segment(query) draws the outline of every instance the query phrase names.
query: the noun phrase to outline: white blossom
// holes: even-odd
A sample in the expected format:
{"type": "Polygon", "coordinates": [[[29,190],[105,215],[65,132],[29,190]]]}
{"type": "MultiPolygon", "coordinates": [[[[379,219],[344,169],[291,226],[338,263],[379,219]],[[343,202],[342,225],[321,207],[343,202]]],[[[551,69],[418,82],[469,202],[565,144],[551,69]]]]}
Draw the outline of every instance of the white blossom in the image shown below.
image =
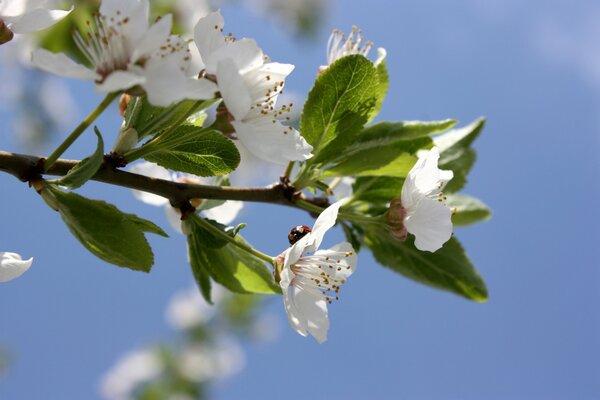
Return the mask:
{"type": "Polygon", "coordinates": [[[0,252],[0,282],[6,282],[16,278],[20,276],[30,268],[33,261],[33,257],[27,260],[23,260],[21,255],[16,253],[8,252],[0,252]]]}
{"type": "Polygon", "coordinates": [[[73,8],[66,10],[55,10],[49,9],[48,1],[44,0],[0,0],[0,44],[12,39],[13,34],[29,33],[45,29],[59,21],[69,14],[73,8]]]}
{"type": "Polygon", "coordinates": [[[285,164],[290,161],[302,161],[311,157],[312,148],[293,127],[282,124],[280,118],[291,110],[289,104],[276,108],[277,98],[283,89],[287,75],[294,69],[294,65],[269,62],[254,40],[245,38],[238,40],[228,35],[223,35],[223,19],[218,10],[199,20],[195,30],[195,42],[205,66],[205,73],[216,78],[218,87],[231,118],[231,124],[234,128],[238,139],[248,150],[261,159],[280,164],[285,164]]]}
{"type": "Polygon", "coordinates": [[[415,246],[420,250],[434,252],[443,246],[451,237],[453,228],[451,219],[453,211],[445,205],[445,198],[442,190],[446,184],[453,176],[453,172],[449,170],[442,170],[438,169],[439,151],[437,147],[433,147],[432,149],[419,155],[419,159],[408,174],[401,190],[401,204],[403,216],[403,223],[406,230],[415,236],[415,246]]]}
{"type": "MultiPolygon", "coordinates": [[[[216,307],[207,303],[200,293],[197,287],[192,288],[175,293],[168,304],[166,312],[166,318],[168,322],[173,328],[183,330],[192,328],[208,321],[215,315],[216,307]]],[[[216,284],[212,289],[211,295],[213,303],[217,304],[226,294],[223,288],[216,284]]]]}
{"type": "MultiPolygon", "coordinates": [[[[370,51],[373,46],[373,42],[369,41],[363,42],[363,38],[361,30],[354,26],[347,38],[343,31],[336,29],[333,30],[328,41],[327,48],[327,65],[321,66],[319,71],[323,71],[329,66],[339,59],[349,55],[358,54],[367,57],[370,51]]],[[[385,59],[387,53],[384,48],[377,48],[377,58],[374,64],[377,66],[385,59]]]]}
{"type": "Polygon", "coordinates": [[[93,80],[96,84],[96,89],[101,92],[109,92],[131,90],[141,87],[147,95],[149,102],[155,105],[164,106],[185,98],[196,99],[212,98],[216,90],[215,84],[205,79],[192,79],[187,76],[190,57],[187,43],[179,37],[171,35],[172,15],[167,15],[148,27],[149,7],[148,0],[103,0],[98,14],[95,15],[95,30],[90,26],[90,31],[85,37],[76,31],[75,38],[77,45],[93,66],[92,70],[76,63],[61,53],[55,54],[43,49],[35,50],[32,55],[32,63],[39,68],[64,77],[93,80]]]}
{"type": "Polygon", "coordinates": [[[193,344],[185,348],[181,353],[178,363],[179,370],[183,376],[194,382],[202,382],[213,379],[223,379],[239,372],[245,366],[245,355],[241,347],[237,341],[223,334],[214,342],[209,345],[201,344],[193,344]]]}
{"type": "Polygon", "coordinates": [[[339,209],[344,204],[343,200],[333,204],[323,211],[317,219],[311,231],[278,257],[276,269],[280,274],[280,286],[283,292],[284,304],[290,324],[297,332],[303,336],[310,334],[321,344],[326,340],[329,327],[328,312],[327,305],[338,299],[338,293],[341,286],[356,269],[357,257],[350,243],[346,242],[338,244],[327,250],[318,250],[325,234],[335,223],[339,209]]]}
{"type": "MultiPolygon", "coordinates": [[[[211,180],[188,174],[178,173],[171,173],[166,169],[156,164],[148,162],[142,162],[132,166],[129,170],[131,172],[155,178],[185,183],[208,184],[212,184],[211,180]]],[[[164,207],[167,218],[169,222],[176,231],[182,233],[181,220],[181,215],[178,209],[172,207],[166,198],[143,191],[133,190],[134,196],[139,200],[147,204],[164,207]]],[[[234,220],[243,207],[243,202],[228,200],[222,204],[202,211],[203,215],[207,218],[215,220],[223,224],[229,224],[234,220]]],[[[198,199],[192,199],[191,203],[196,208],[202,205],[202,200],[198,199]]]]}

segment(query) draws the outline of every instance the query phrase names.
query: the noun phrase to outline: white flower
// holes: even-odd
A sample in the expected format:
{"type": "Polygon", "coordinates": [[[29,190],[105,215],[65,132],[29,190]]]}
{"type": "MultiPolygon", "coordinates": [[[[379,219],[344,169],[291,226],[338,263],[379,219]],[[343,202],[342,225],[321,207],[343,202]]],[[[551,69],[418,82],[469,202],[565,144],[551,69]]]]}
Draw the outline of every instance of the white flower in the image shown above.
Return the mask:
{"type": "MultiPolygon", "coordinates": [[[[169,324],[175,329],[184,330],[190,329],[208,321],[215,315],[216,307],[207,303],[200,293],[197,286],[189,289],[175,293],[172,297],[167,307],[166,314],[166,318],[169,324]]],[[[226,294],[225,290],[220,285],[215,285],[212,290],[211,295],[214,304],[216,304],[224,298],[226,294]]]]}
{"type": "Polygon", "coordinates": [[[20,254],[9,252],[0,252],[0,282],[6,282],[16,278],[20,276],[30,268],[33,261],[33,257],[27,260],[23,260],[20,254]]]}
{"type": "Polygon", "coordinates": [[[452,211],[444,204],[445,197],[441,191],[446,184],[453,176],[453,172],[449,170],[442,170],[438,169],[439,151],[437,147],[433,147],[430,151],[420,155],[417,162],[408,174],[401,190],[401,205],[403,214],[403,224],[407,231],[415,236],[415,246],[420,250],[434,252],[443,246],[451,237],[453,228],[451,219],[452,211]]]}
{"type": "Polygon", "coordinates": [[[320,344],[326,340],[329,325],[327,304],[338,299],[337,295],[341,286],[356,269],[357,257],[350,243],[345,242],[338,244],[327,250],[317,250],[325,234],[335,223],[339,209],[343,204],[343,200],[335,203],[323,211],[317,219],[311,232],[306,235],[278,257],[277,268],[280,273],[280,285],[283,291],[284,303],[290,324],[302,337],[311,334],[320,344]],[[304,255],[311,252],[313,255],[304,255]]]}
{"type": "MultiPolygon", "coordinates": [[[[319,67],[321,72],[337,60],[346,56],[356,54],[367,57],[373,45],[373,42],[367,41],[361,45],[363,38],[361,30],[354,26],[347,38],[342,30],[334,29],[328,41],[327,48],[327,65],[319,67]]],[[[386,56],[386,50],[383,48],[378,48],[377,51],[378,55],[375,64],[376,66],[384,60],[386,56]]]]}
{"type": "Polygon", "coordinates": [[[285,79],[294,68],[291,64],[265,62],[266,58],[254,40],[248,39],[237,40],[231,36],[223,36],[223,19],[219,12],[215,12],[199,20],[195,30],[195,41],[205,66],[205,72],[210,75],[216,77],[220,93],[232,119],[231,123],[240,141],[251,153],[264,160],[280,164],[285,164],[290,161],[302,161],[311,157],[312,148],[293,127],[283,125],[279,119],[284,114],[290,111],[290,106],[276,107],[277,96],[283,91],[285,79]]]}
{"type": "MultiPolygon", "coordinates": [[[[193,175],[178,173],[171,173],[166,169],[156,164],[148,162],[142,162],[132,166],[129,170],[131,172],[155,178],[187,183],[206,184],[210,184],[210,181],[193,175]]],[[[136,198],[144,203],[156,206],[164,206],[166,215],[169,222],[176,231],[182,233],[181,220],[181,215],[178,209],[172,207],[167,199],[163,197],[142,191],[133,190],[133,193],[136,198]]],[[[243,207],[243,202],[227,200],[222,204],[202,211],[203,215],[207,218],[217,221],[223,224],[228,224],[232,222],[243,207]]],[[[196,207],[201,206],[202,200],[191,200],[192,205],[196,207]]]]}
{"type": "Polygon", "coordinates": [[[160,106],[166,106],[181,99],[203,99],[212,98],[216,89],[214,83],[204,79],[191,79],[186,75],[190,57],[187,43],[182,39],[171,34],[172,16],[168,14],[148,28],[149,7],[148,0],[104,0],[95,19],[95,30],[90,30],[85,39],[78,31],[75,35],[75,42],[93,66],[91,70],[73,61],[61,53],[55,54],[43,49],[36,50],[32,55],[32,63],[39,68],[64,77],[93,80],[96,84],[96,89],[101,92],[110,92],[126,90],[141,87],[147,95],[150,103],[160,106]]]}
{"type": "Polygon", "coordinates": [[[29,0],[0,0],[0,37],[0,44],[12,39],[14,33],[18,34],[34,32],[48,28],[55,23],[59,21],[70,13],[72,9],[68,10],[50,10],[47,5],[48,1],[42,0],[33,1],[29,0]]]}
{"type": "Polygon", "coordinates": [[[211,346],[200,344],[193,344],[184,348],[178,360],[177,365],[181,374],[191,381],[200,383],[212,379],[223,379],[235,374],[242,370],[245,364],[245,355],[239,343],[231,337],[221,334],[215,342],[211,343],[211,346]]]}

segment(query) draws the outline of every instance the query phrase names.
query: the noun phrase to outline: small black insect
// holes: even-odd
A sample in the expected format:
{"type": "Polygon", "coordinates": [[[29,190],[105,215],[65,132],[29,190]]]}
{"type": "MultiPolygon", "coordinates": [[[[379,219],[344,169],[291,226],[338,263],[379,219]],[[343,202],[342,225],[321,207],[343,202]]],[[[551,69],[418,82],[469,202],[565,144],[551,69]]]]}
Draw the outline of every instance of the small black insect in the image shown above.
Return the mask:
{"type": "Polygon", "coordinates": [[[304,225],[299,225],[292,228],[289,233],[288,236],[289,243],[292,245],[294,244],[313,230],[310,228],[304,225]]]}

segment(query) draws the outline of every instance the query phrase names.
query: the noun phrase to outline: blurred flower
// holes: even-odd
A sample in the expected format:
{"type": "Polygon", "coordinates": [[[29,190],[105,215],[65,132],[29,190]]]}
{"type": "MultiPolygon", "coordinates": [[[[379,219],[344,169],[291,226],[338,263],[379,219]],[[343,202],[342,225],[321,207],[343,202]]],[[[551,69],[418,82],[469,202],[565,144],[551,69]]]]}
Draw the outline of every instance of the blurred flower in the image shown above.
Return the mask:
{"type": "Polygon", "coordinates": [[[220,379],[230,376],[240,371],[245,366],[245,356],[238,342],[231,338],[220,336],[214,343],[206,344],[192,344],[184,349],[181,353],[178,364],[181,374],[193,382],[201,382],[209,380],[220,379]]]}
{"type": "Polygon", "coordinates": [[[104,0],[95,19],[95,31],[88,32],[87,41],[79,32],[75,32],[75,42],[92,65],[93,70],[76,63],[63,54],[55,54],[43,49],[36,50],[32,55],[32,63],[40,69],[70,78],[94,80],[98,91],[107,93],[140,87],[144,89],[150,103],[161,106],[166,106],[176,101],[187,98],[196,99],[204,99],[213,98],[216,88],[213,83],[204,79],[188,79],[185,73],[189,64],[188,45],[184,40],[171,34],[172,16],[166,15],[148,28],[149,7],[148,0],[104,0]]]}
{"type": "Polygon", "coordinates": [[[27,260],[23,260],[20,254],[9,252],[0,252],[0,282],[6,282],[16,278],[20,276],[30,268],[33,261],[33,257],[27,260]]]}
{"type": "MultiPolygon", "coordinates": [[[[437,147],[433,147],[431,150],[419,155],[419,159],[408,174],[402,188],[400,201],[392,201],[388,214],[388,220],[392,218],[401,219],[405,230],[415,236],[415,246],[420,250],[433,252],[442,247],[445,242],[449,240],[452,234],[452,210],[445,205],[445,198],[442,189],[453,176],[453,171],[438,169],[439,151],[437,147]]],[[[400,236],[400,232],[395,233],[400,236]]]]}
{"type": "MultiPolygon", "coordinates": [[[[346,37],[342,30],[334,29],[331,34],[327,45],[327,65],[321,66],[319,70],[321,72],[325,70],[325,69],[339,59],[349,55],[358,54],[367,57],[373,45],[373,42],[367,41],[361,46],[363,39],[361,30],[354,26],[353,26],[350,34],[346,37]]],[[[378,55],[375,64],[376,66],[384,60],[387,54],[384,48],[377,48],[378,55]]]]}
{"type": "Polygon", "coordinates": [[[186,330],[207,322],[215,315],[216,310],[216,306],[226,293],[221,286],[216,285],[212,288],[211,295],[214,305],[208,304],[201,295],[197,287],[191,288],[175,293],[167,307],[166,314],[166,318],[168,322],[173,328],[181,330],[186,330]]]}
{"type": "Polygon", "coordinates": [[[280,285],[283,291],[284,303],[290,324],[302,337],[310,333],[320,344],[326,340],[329,326],[327,303],[331,304],[333,300],[337,300],[340,287],[356,269],[357,257],[350,243],[345,242],[338,244],[327,250],[317,250],[320,245],[325,234],[336,222],[338,212],[345,200],[341,200],[331,205],[320,214],[311,231],[279,256],[277,262],[277,271],[280,275],[280,285]],[[311,252],[313,255],[304,255],[311,252]]]}
{"type": "Polygon", "coordinates": [[[129,353],[122,357],[113,368],[104,375],[101,381],[101,392],[104,398],[108,400],[129,400],[136,387],[142,383],[150,381],[158,377],[163,371],[164,367],[160,357],[154,349],[144,349],[129,353]]]}
{"type": "Polygon", "coordinates": [[[14,34],[29,33],[48,28],[69,14],[72,9],[66,11],[62,10],[50,10],[47,5],[48,1],[42,0],[33,1],[29,0],[0,0],[0,45],[12,39],[14,34]]]}
{"type": "MultiPolygon", "coordinates": [[[[129,171],[135,173],[155,178],[180,182],[202,184],[210,184],[215,182],[210,179],[203,178],[188,174],[178,173],[171,173],[166,169],[156,164],[148,162],[142,162],[132,166],[129,171]]],[[[136,198],[144,203],[156,206],[164,206],[167,218],[169,222],[176,231],[182,233],[181,222],[181,215],[178,209],[172,207],[166,198],[142,191],[133,190],[133,193],[136,198]]],[[[206,218],[215,220],[223,224],[230,224],[236,217],[243,206],[243,202],[227,200],[221,204],[201,211],[206,218]]],[[[193,199],[191,202],[193,206],[197,208],[202,206],[203,201],[199,199],[193,199]]]]}

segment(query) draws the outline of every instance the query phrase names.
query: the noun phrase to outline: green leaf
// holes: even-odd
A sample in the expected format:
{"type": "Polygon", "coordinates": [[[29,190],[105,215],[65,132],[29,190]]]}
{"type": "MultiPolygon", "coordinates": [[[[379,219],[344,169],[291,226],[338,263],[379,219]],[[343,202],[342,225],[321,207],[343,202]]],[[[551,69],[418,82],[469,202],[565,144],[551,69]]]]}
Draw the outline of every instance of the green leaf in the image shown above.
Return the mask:
{"type": "Polygon", "coordinates": [[[172,148],[164,149],[160,147],[152,152],[142,157],[148,161],[154,162],[166,168],[189,173],[200,176],[210,176],[227,174],[233,171],[239,165],[240,159],[240,155],[236,147],[232,141],[224,136],[214,131],[200,128],[188,125],[178,127],[176,131],[180,131],[187,130],[188,135],[190,130],[194,130],[193,141],[178,145],[172,148]]]}
{"type": "MultiPolygon", "coordinates": [[[[191,231],[189,240],[193,241],[194,252],[189,254],[195,256],[192,265],[208,274],[213,280],[234,292],[241,293],[260,293],[267,294],[280,293],[280,287],[275,284],[272,274],[263,261],[249,253],[230,243],[218,248],[213,247],[216,237],[200,225],[192,220],[190,224],[191,231]]],[[[236,235],[235,240],[246,243],[240,235],[236,235]]]]}
{"type": "Polygon", "coordinates": [[[103,201],[93,200],[81,196],[71,192],[67,193],[48,187],[55,199],[58,210],[62,218],[74,236],[91,252],[104,261],[120,266],[140,271],[149,272],[152,266],[154,258],[152,251],[144,235],[144,230],[148,230],[152,223],[148,221],[142,224],[143,219],[122,212],[114,206],[103,201]]]}
{"type": "Polygon", "coordinates": [[[400,140],[405,140],[421,138],[446,131],[456,125],[456,121],[451,119],[436,121],[405,121],[391,122],[387,121],[376,123],[364,128],[357,136],[357,141],[362,142],[369,142],[374,140],[378,141],[383,145],[390,144],[400,140]]]}
{"type": "Polygon", "coordinates": [[[435,288],[449,291],[474,301],[481,302],[487,301],[488,295],[486,286],[480,275],[472,264],[458,240],[453,237],[440,249],[434,253],[418,250],[414,245],[414,236],[410,234],[407,240],[403,242],[393,239],[385,228],[371,228],[365,235],[365,242],[372,252],[377,261],[383,265],[413,280],[435,288]]]}
{"type": "Polygon", "coordinates": [[[446,205],[455,211],[452,217],[452,221],[455,226],[463,226],[486,220],[488,220],[491,216],[491,210],[482,202],[480,200],[470,196],[455,194],[448,194],[447,196],[446,205]]]}
{"type": "Polygon", "coordinates": [[[454,172],[454,177],[448,183],[444,189],[445,192],[450,193],[459,191],[466,183],[466,178],[469,172],[476,160],[476,154],[474,150],[470,148],[471,144],[479,135],[485,124],[485,118],[479,118],[470,124],[462,128],[452,130],[435,138],[433,143],[440,149],[440,159],[438,163],[440,169],[451,170],[454,172]]]}
{"type": "Polygon", "coordinates": [[[313,152],[314,156],[307,163],[317,163],[342,150],[350,144],[355,133],[361,130],[376,106],[379,92],[379,83],[376,69],[371,62],[361,55],[352,55],[341,58],[328,67],[317,79],[304,105],[301,122],[301,132],[304,137],[314,148],[313,152]]]}
{"type": "Polygon", "coordinates": [[[377,100],[374,108],[370,116],[369,121],[376,117],[380,111],[389,88],[389,76],[385,60],[382,60],[376,67],[379,84],[378,87],[378,91],[377,100]]]}
{"type": "Polygon", "coordinates": [[[205,260],[203,249],[200,245],[201,239],[197,237],[198,236],[193,233],[187,236],[188,252],[188,256],[190,261],[190,265],[194,278],[203,297],[209,304],[213,304],[212,301],[211,292],[212,284],[211,286],[210,276],[204,266],[205,260]]]}
{"type": "Polygon", "coordinates": [[[94,131],[97,137],[97,146],[95,152],[90,156],[84,159],[71,168],[66,175],[58,179],[48,181],[48,182],[73,189],[80,187],[95,175],[102,165],[104,160],[104,143],[101,135],[96,126],[94,127],[94,131]]]}
{"type": "Polygon", "coordinates": [[[125,214],[130,221],[138,225],[139,228],[144,232],[153,233],[165,237],[170,237],[164,230],[154,223],[148,220],[139,217],[133,214],[125,214]]]}

